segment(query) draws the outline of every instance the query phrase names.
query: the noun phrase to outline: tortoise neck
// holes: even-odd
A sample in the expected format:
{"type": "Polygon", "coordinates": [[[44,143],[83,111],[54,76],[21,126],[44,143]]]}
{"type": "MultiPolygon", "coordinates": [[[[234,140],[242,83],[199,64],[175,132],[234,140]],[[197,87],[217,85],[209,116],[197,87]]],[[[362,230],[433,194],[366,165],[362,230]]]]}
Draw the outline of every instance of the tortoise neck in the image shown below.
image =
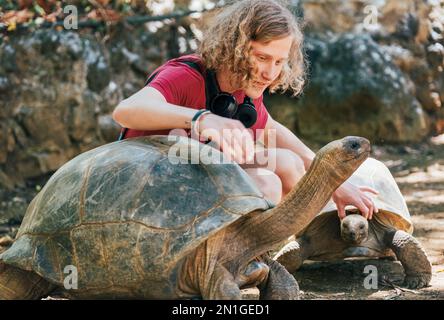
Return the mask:
{"type": "Polygon", "coordinates": [[[347,177],[340,177],[333,168],[318,160],[315,160],[307,172],[289,194],[282,200],[278,206],[265,212],[255,212],[241,223],[236,225],[233,229],[234,232],[227,239],[230,244],[227,248],[229,254],[238,252],[234,248],[244,247],[243,252],[236,256],[237,262],[242,264],[247,263],[256,257],[269,251],[276,245],[286,240],[291,236],[300,233],[322,209],[331,197],[333,192],[345,181],[347,177]]]}

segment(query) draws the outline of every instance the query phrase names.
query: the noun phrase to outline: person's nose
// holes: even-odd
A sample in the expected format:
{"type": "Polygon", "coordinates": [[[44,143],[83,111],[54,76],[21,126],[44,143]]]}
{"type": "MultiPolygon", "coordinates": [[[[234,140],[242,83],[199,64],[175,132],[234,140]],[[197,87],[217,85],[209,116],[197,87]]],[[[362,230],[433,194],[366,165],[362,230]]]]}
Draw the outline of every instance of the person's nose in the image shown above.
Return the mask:
{"type": "Polygon", "coordinates": [[[274,63],[270,63],[265,66],[264,67],[262,71],[262,78],[266,81],[271,81],[276,78],[277,74],[277,66],[274,65],[274,63]]]}

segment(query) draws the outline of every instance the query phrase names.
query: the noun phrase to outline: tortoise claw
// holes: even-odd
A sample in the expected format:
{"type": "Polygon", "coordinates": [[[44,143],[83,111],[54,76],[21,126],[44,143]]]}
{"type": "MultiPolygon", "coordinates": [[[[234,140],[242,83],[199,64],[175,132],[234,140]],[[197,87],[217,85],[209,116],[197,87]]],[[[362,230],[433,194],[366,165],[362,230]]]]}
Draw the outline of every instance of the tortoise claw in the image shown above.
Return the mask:
{"type": "Polygon", "coordinates": [[[427,287],[430,281],[431,277],[431,275],[425,274],[427,275],[420,274],[416,274],[414,275],[407,275],[405,278],[404,282],[404,286],[411,289],[417,289],[425,287],[427,287]]]}

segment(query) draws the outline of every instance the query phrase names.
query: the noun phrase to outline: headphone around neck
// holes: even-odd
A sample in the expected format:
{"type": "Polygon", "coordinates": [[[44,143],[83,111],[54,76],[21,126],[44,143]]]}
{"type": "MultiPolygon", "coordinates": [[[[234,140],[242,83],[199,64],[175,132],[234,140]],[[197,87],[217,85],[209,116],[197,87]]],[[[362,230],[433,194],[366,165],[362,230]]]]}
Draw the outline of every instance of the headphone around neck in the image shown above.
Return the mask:
{"type": "Polygon", "coordinates": [[[253,101],[249,96],[245,96],[243,103],[238,105],[234,96],[229,93],[221,91],[216,78],[215,72],[212,70],[207,70],[205,78],[207,103],[206,108],[215,114],[228,118],[237,119],[247,128],[249,128],[255,124],[257,119],[257,113],[253,101]]]}
{"type": "MultiPolygon", "coordinates": [[[[203,71],[199,64],[193,61],[185,60],[179,61],[200,72],[205,79],[206,95],[206,109],[216,114],[224,117],[236,119],[242,122],[245,127],[249,128],[255,124],[257,120],[257,113],[251,97],[245,96],[243,103],[238,105],[233,95],[225,92],[221,92],[214,71],[211,70],[203,71]]],[[[118,138],[119,141],[124,139],[128,131],[128,128],[122,128],[118,138]]],[[[156,76],[159,71],[152,74],[145,82],[144,86],[148,85],[156,76]]]]}

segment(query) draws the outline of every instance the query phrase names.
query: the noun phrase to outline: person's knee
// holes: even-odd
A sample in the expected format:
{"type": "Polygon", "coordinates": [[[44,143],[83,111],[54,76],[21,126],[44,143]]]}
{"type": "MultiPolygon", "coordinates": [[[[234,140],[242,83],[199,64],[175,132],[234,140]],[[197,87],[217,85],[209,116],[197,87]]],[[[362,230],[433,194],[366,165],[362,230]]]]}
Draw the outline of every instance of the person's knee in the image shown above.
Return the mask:
{"type": "Polygon", "coordinates": [[[276,174],[271,171],[261,168],[257,168],[259,169],[255,169],[253,174],[249,173],[251,174],[253,179],[260,190],[268,200],[272,201],[273,203],[278,204],[282,197],[282,183],[280,178],[276,174]]]}
{"type": "Polygon", "coordinates": [[[261,191],[263,192],[265,197],[270,200],[274,203],[277,204],[281,201],[282,195],[282,183],[280,178],[275,174],[271,172],[270,173],[270,174],[266,176],[263,177],[264,183],[263,182],[262,187],[261,191]]]}

